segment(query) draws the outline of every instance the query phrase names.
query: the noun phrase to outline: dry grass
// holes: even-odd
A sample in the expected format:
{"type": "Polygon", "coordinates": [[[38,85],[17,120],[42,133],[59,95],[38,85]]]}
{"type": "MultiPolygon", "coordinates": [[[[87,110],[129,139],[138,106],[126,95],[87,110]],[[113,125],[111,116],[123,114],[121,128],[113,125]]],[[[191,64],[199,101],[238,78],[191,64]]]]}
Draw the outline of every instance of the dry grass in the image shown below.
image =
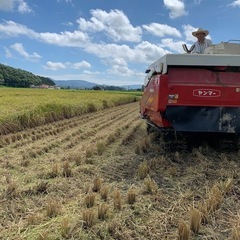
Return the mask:
{"type": "Polygon", "coordinates": [[[109,191],[109,187],[107,186],[103,186],[100,191],[101,198],[105,201],[109,200],[108,199],[109,191]]]}
{"type": "Polygon", "coordinates": [[[98,207],[98,219],[102,220],[106,219],[107,215],[107,212],[109,208],[109,206],[104,203],[99,206],[98,207]]]}
{"type": "Polygon", "coordinates": [[[181,240],[189,240],[190,238],[190,229],[188,225],[183,221],[180,221],[179,225],[178,226],[178,238],[176,239],[181,240]]]}
{"type": "Polygon", "coordinates": [[[142,179],[146,178],[149,173],[150,170],[147,162],[145,161],[141,163],[138,169],[138,175],[140,179],[142,179]]]}
{"type": "Polygon", "coordinates": [[[73,173],[72,172],[71,166],[70,165],[68,161],[65,161],[62,165],[62,175],[65,177],[71,177],[73,173]]]}
{"type": "Polygon", "coordinates": [[[136,190],[132,188],[130,188],[127,193],[127,203],[130,204],[134,204],[136,202],[136,198],[137,194],[136,195],[136,190]]]}
{"type": "Polygon", "coordinates": [[[200,211],[198,209],[194,208],[192,210],[191,208],[190,215],[190,228],[194,233],[198,233],[200,229],[202,216],[200,215],[202,215],[200,211]]]}
{"type": "Polygon", "coordinates": [[[240,227],[236,228],[238,227],[234,227],[232,230],[232,233],[231,240],[239,240],[240,238],[240,227]]]}
{"type": "Polygon", "coordinates": [[[85,228],[89,228],[93,226],[95,219],[95,215],[93,211],[94,210],[86,210],[84,211],[83,212],[83,216],[82,214],[83,221],[83,225],[85,228]]]}
{"type": "Polygon", "coordinates": [[[95,179],[94,177],[92,190],[95,192],[99,192],[102,186],[102,179],[100,177],[96,177],[95,179]]]}
{"type": "Polygon", "coordinates": [[[122,198],[121,194],[119,190],[115,190],[113,194],[113,198],[114,208],[116,210],[121,210],[122,208],[122,198]]]}
{"type": "Polygon", "coordinates": [[[61,209],[61,205],[59,204],[60,203],[54,200],[52,200],[48,202],[46,206],[46,215],[51,218],[55,217],[60,213],[61,209]]]}
{"type": "Polygon", "coordinates": [[[143,193],[151,193],[149,194],[157,193],[158,189],[158,186],[156,182],[148,176],[148,178],[147,176],[144,180],[144,184],[143,193]]]}
{"type": "Polygon", "coordinates": [[[95,199],[96,195],[93,193],[89,193],[91,194],[87,194],[84,201],[87,208],[89,208],[93,207],[95,203],[95,199]]]}

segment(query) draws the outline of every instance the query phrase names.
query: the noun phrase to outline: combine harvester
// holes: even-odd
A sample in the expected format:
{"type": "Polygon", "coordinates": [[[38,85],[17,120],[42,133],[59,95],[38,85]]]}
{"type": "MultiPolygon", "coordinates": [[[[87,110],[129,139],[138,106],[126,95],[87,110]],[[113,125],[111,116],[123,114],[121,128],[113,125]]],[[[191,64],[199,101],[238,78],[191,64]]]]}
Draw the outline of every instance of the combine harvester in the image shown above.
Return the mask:
{"type": "MultiPolygon", "coordinates": [[[[147,75],[144,83],[145,87],[143,96],[140,103],[140,111],[142,118],[146,119],[149,132],[155,130],[162,135],[171,139],[181,136],[187,139],[210,139],[215,142],[221,139],[237,142],[240,134],[240,43],[232,43],[232,39],[231,42],[223,42],[209,47],[204,50],[204,54],[167,54],[149,66],[146,71],[147,75]]],[[[190,53],[186,46],[182,45],[186,52],[190,53]]]]}

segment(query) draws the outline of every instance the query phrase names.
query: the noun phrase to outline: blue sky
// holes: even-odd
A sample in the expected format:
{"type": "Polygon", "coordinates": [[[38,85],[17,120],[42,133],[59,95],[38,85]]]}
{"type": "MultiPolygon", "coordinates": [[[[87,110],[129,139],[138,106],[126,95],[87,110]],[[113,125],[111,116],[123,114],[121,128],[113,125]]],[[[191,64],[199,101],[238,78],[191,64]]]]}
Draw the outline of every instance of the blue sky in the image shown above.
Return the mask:
{"type": "Polygon", "coordinates": [[[240,18],[240,0],[114,0],[0,0],[0,63],[13,67],[23,69],[38,75],[49,77],[55,80],[85,80],[99,84],[118,85],[142,84],[144,79],[144,72],[148,65],[167,53],[183,53],[182,44],[186,43],[189,47],[196,40],[191,33],[199,27],[209,30],[209,37],[214,44],[232,39],[239,40],[240,36],[239,24],[240,18]]]}

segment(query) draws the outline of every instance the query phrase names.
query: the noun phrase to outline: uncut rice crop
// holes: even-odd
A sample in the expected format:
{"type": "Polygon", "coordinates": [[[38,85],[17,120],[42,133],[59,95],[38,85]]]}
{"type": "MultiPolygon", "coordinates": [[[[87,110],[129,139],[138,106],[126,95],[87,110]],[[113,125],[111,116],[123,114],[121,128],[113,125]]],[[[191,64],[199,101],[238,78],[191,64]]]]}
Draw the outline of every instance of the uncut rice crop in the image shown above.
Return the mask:
{"type": "Polygon", "coordinates": [[[118,92],[99,91],[75,90],[32,89],[30,89],[0,88],[0,95],[1,100],[0,111],[0,134],[21,130],[27,127],[33,127],[65,118],[69,118],[86,113],[100,110],[105,108],[123,104],[130,102],[136,101],[139,96],[133,94],[118,92]]]}

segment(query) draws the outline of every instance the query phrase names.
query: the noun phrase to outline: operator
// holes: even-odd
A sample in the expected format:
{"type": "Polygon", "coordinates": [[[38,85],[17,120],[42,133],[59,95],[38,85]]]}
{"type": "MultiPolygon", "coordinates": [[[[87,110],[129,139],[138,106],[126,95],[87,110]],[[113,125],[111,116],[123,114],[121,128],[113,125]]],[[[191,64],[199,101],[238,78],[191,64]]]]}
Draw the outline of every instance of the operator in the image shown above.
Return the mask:
{"type": "Polygon", "coordinates": [[[193,32],[192,31],[192,35],[198,39],[199,40],[195,42],[192,46],[193,47],[194,45],[194,48],[191,53],[198,53],[200,54],[204,53],[204,49],[210,46],[211,44],[212,46],[212,41],[210,39],[206,39],[206,37],[209,33],[209,31],[207,30],[201,29],[203,28],[198,28],[198,30],[193,32]]]}

